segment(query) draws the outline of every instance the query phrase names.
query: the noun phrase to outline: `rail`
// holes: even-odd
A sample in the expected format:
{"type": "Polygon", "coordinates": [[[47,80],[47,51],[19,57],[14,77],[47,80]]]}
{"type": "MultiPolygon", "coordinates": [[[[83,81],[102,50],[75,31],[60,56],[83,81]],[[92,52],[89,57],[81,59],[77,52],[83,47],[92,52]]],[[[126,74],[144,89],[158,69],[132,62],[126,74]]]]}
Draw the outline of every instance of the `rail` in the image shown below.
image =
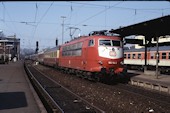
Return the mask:
{"type": "Polygon", "coordinates": [[[29,66],[29,69],[25,64],[26,69],[30,74],[31,79],[34,80],[40,89],[48,98],[45,98],[50,101],[53,111],[53,113],[68,113],[72,112],[74,113],[76,111],[94,113],[105,113],[104,111],[92,104],[87,101],[74,93],[65,87],[58,83],[41,72],[37,69],[31,66],[29,66]],[[42,76],[38,78],[34,76],[35,72],[34,74],[30,71],[33,70],[37,72],[36,75],[37,77],[38,73],[42,76]],[[66,100],[62,100],[64,94],[68,95],[63,98],[66,100]],[[62,105],[64,102],[64,108],[62,105]],[[69,109],[68,105],[71,106],[69,109]]]}

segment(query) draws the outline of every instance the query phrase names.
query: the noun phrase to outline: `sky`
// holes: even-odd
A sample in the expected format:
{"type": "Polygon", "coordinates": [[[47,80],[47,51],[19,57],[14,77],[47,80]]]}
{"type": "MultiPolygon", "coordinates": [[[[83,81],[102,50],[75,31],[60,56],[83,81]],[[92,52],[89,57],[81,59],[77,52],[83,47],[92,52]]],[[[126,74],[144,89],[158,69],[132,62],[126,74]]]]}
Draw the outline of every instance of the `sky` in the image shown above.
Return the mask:
{"type": "Polygon", "coordinates": [[[71,39],[70,34],[70,29],[72,26],[71,33],[75,38],[79,35],[88,35],[92,31],[118,29],[121,25],[121,27],[130,25],[146,21],[168,15],[170,14],[170,2],[166,1],[50,1],[46,2],[42,1],[11,1],[7,2],[0,2],[0,28],[6,36],[11,36],[15,34],[17,38],[20,38],[20,44],[21,48],[36,49],[36,41],[40,42],[39,43],[39,50],[51,47],[55,47],[55,40],[58,39],[60,45],[61,44],[71,39]],[[61,39],[63,35],[63,40],[61,39]]]}

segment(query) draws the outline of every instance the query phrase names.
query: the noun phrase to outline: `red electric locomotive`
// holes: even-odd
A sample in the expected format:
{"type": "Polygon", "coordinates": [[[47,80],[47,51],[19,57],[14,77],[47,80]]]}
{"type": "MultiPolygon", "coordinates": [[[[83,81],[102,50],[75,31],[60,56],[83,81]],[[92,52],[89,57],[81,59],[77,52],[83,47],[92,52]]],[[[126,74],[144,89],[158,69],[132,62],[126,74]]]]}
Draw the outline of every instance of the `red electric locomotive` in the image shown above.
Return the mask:
{"type": "Polygon", "coordinates": [[[123,72],[125,72],[124,68],[123,67],[123,49],[122,47],[123,45],[120,37],[111,35],[107,35],[107,31],[102,31],[99,32],[95,31],[88,35],[90,36],[82,36],[69,42],[65,44],[61,45],[59,57],[59,67],[63,70],[70,73],[75,73],[78,75],[86,77],[90,79],[96,79],[98,80],[102,77],[98,75],[109,75],[113,76],[114,75],[118,75],[123,72]]]}

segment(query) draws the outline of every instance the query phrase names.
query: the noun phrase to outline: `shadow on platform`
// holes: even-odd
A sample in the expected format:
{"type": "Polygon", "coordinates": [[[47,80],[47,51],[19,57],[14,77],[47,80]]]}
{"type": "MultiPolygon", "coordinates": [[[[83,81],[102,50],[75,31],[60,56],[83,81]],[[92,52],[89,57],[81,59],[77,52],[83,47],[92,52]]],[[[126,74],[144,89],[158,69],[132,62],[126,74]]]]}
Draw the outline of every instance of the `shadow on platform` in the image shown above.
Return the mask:
{"type": "Polygon", "coordinates": [[[27,107],[28,106],[25,94],[24,92],[3,92],[5,93],[0,93],[0,110],[7,109],[12,109],[16,108],[27,107]]]}
{"type": "Polygon", "coordinates": [[[130,78],[136,76],[140,75],[141,74],[129,72],[127,73],[130,78]]]}

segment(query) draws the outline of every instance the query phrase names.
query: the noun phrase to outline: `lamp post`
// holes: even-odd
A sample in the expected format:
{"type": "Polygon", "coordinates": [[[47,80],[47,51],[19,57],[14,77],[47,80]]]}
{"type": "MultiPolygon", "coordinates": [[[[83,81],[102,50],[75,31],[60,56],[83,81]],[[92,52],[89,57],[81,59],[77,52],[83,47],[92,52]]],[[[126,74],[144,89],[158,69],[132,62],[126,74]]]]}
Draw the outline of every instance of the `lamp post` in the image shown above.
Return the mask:
{"type": "Polygon", "coordinates": [[[158,45],[159,41],[159,37],[157,35],[156,39],[157,43],[156,41],[156,49],[157,47],[156,52],[156,79],[158,79],[158,66],[159,60],[158,62],[159,58],[159,43],[158,45]]]}
{"type": "Polygon", "coordinates": [[[64,18],[67,18],[65,16],[61,16],[62,19],[63,17],[62,29],[62,45],[63,43],[64,31],[64,18]]]}

